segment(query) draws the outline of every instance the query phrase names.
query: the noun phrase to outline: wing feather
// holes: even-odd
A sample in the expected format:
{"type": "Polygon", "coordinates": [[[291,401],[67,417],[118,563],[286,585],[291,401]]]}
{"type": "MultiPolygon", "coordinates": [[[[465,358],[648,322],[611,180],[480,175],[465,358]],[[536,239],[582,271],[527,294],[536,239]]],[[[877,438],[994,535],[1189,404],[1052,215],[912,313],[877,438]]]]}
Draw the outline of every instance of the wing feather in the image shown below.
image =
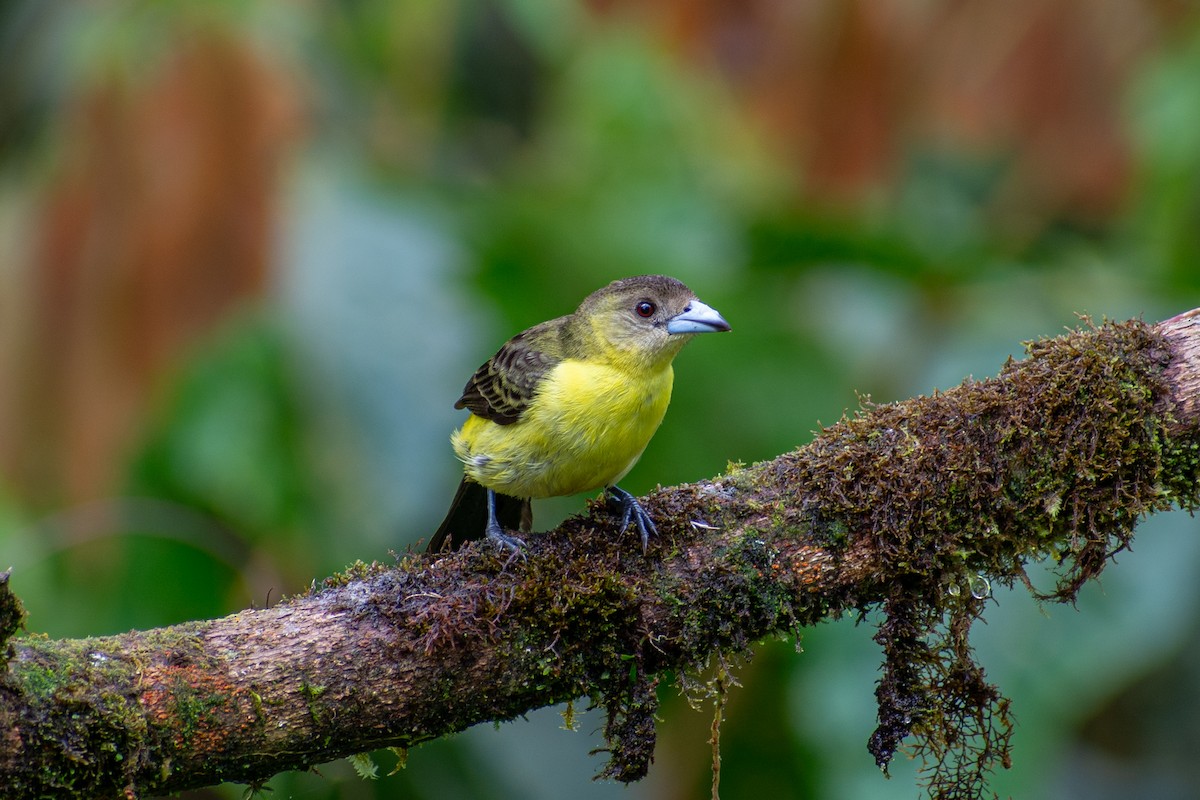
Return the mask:
{"type": "Polygon", "coordinates": [[[562,326],[559,319],[529,329],[511,339],[490,359],[477,370],[465,386],[461,397],[455,404],[455,408],[465,408],[477,415],[505,426],[517,422],[532,400],[538,387],[549,371],[563,359],[557,352],[557,329],[562,326]]]}

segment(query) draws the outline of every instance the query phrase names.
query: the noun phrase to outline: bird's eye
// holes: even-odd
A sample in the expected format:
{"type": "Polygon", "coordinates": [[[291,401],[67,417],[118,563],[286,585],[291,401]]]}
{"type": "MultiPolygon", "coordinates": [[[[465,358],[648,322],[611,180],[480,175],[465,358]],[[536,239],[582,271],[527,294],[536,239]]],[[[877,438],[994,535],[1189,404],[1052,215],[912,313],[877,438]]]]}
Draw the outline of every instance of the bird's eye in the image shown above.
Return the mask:
{"type": "Polygon", "coordinates": [[[652,302],[644,300],[638,303],[635,307],[635,311],[640,317],[647,318],[651,317],[656,312],[656,305],[652,302]]]}

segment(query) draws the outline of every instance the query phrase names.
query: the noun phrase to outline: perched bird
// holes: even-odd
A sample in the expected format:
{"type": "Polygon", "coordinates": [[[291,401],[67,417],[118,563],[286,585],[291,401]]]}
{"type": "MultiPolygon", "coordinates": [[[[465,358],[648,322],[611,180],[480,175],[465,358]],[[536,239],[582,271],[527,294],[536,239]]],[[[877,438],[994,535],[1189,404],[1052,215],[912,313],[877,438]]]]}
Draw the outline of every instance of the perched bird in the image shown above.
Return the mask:
{"type": "Polygon", "coordinates": [[[529,499],[562,496],[604,488],[620,512],[622,531],[633,521],[646,548],[654,523],[634,497],[615,485],[635,465],[663,418],[672,393],[674,357],[693,334],[730,330],[727,321],[675,278],[650,274],[618,280],[588,296],[574,313],[536,325],[512,338],[470,378],[455,406],[472,412],[450,441],[466,472],[445,520],[429,542],[431,553],[483,536],[516,552],[524,543],[504,529],[528,531],[532,523],[529,499]]]}

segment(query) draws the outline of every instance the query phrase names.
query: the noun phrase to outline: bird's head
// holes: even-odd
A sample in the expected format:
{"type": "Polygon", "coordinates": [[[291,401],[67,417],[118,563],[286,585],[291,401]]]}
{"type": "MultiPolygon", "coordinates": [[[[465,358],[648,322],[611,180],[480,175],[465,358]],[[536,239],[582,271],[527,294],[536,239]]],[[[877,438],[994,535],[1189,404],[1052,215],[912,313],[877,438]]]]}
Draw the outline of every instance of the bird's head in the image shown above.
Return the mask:
{"type": "Polygon", "coordinates": [[[586,297],[576,313],[576,318],[584,323],[587,337],[600,344],[614,360],[632,360],[650,365],[668,363],[694,334],[731,330],[729,324],[716,310],[700,301],[688,287],[674,278],[658,275],[646,275],[618,280],[586,297]]]}

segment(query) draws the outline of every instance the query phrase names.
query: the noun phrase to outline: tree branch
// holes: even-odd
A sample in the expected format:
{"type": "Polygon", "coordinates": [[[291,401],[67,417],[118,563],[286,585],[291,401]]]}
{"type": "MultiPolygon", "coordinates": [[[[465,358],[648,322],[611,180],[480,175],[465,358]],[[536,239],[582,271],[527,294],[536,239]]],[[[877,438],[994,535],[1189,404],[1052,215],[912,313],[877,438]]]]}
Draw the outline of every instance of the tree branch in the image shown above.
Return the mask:
{"type": "Polygon", "coordinates": [[[407,747],[491,720],[506,720],[548,704],[587,696],[608,709],[609,776],[626,781],[642,777],[652,759],[655,676],[699,669],[714,652],[742,651],[762,636],[877,606],[885,615],[876,638],[885,651],[879,687],[880,725],[869,746],[883,767],[906,736],[933,761],[930,790],[976,782],[1007,759],[1007,704],[973,660],[966,634],[983,604],[979,581],[1025,581],[1025,563],[1050,556],[1061,560],[1056,599],[1068,599],[1130,540],[1138,517],[1174,506],[1196,507],[1200,439],[1200,309],[1153,326],[1137,322],[1112,324],[1030,344],[1027,360],[1006,364],[999,377],[889,406],[874,406],[825,430],[806,447],[708,481],[659,490],[644,500],[661,532],[645,556],[598,505],[547,534],[530,537],[528,559],[508,562],[484,543],[442,557],[408,553],[395,566],[358,565],[305,595],[221,619],[80,641],[11,637],[22,615],[5,575],[0,577],[0,775],[7,797],[139,797],[230,781],[250,782],[382,746],[407,747]]]}

